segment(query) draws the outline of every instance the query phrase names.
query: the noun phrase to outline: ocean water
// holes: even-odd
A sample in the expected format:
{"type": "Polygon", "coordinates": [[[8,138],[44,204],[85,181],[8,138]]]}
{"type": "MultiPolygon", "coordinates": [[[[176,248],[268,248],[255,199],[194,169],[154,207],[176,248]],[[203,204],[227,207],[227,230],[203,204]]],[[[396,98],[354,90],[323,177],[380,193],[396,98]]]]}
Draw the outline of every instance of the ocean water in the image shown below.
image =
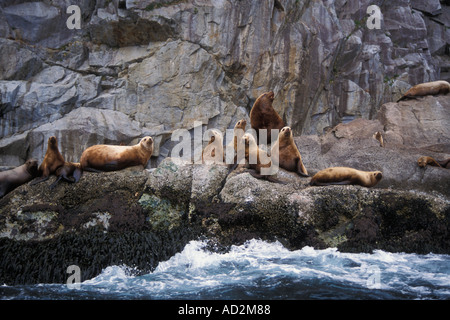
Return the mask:
{"type": "Polygon", "coordinates": [[[135,270],[124,266],[112,266],[105,268],[101,274],[94,278],[73,286],[62,284],[44,284],[21,286],[0,286],[0,299],[36,299],[55,300],[114,299],[133,300],[137,299],[168,300],[174,299],[197,300],[207,299],[240,300],[330,299],[422,299],[445,300],[450,299],[450,255],[429,254],[425,255],[398,253],[379,251],[369,254],[342,253],[333,248],[318,250],[307,246],[300,250],[290,251],[277,242],[266,242],[258,240],[252,240],[240,246],[235,246],[227,253],[217,253],[206,250],[206,241],[192,241],[180,252],[167,261],[161,262],[154,271],[148,274],[136,276],[135,270]]]}

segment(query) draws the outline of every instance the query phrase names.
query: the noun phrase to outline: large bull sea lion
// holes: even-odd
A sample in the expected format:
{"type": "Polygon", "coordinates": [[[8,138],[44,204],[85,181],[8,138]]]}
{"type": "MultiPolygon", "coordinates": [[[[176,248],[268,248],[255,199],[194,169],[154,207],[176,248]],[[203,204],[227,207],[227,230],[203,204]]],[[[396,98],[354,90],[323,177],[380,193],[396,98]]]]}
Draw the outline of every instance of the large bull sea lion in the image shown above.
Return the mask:
{"type": "Polygon", "coordinates": [[[262,94],[258,97],[253,106],[250,112],[250,123],[252,128],[256,131],[257,137],[257,141],[260,141],[259,132],[260,129],[267,129],[267,144],[271,143],[271,129],[281,130],[285,125],[282,119],[274,109],[272,105],[274,98],[274,92],[270,91],[262,94]]]}

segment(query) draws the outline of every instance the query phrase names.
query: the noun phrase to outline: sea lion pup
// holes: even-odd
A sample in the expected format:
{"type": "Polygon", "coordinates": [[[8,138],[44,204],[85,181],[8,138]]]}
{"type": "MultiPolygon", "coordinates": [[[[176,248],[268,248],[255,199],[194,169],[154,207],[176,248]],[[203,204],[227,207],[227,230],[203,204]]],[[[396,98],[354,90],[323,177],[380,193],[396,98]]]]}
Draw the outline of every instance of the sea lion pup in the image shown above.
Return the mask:
{"type": "Polygon", "coordinates": [[[66,162],[65,162],[63,166],[59,167],[54,174],[58,177],[56,181],[51,184],[50,188],[53,189],[58,183],[61,179],[63,179],[68,182],[73,183],[74,183],[78,182],[82,174],[82,171],[80,163],[66,162]]]}
{"type": "Polygon", "coordinates": [[[224,162],[223,136],[218,130],[211,130],[211,136],[207,146],[206,146],[202,152],[202,163],[207,164],[223,164],[224,162]]]}
{"type": "Polygon", "coordinates": [[[238,144],[239,140],[241,139],[245,132],[245,129],[247,122],[245,119],[240,119],[235,125],[233,131],[233,141],[229,143],[234,145],[233,146],[235,154],[237,152],[238,144]]]}
{"type": "Polygon", "coordinates": [[[378,141],[379,141],[381,147],[384,147],[384,142],[383,137],[381,133],[381,132],[378,131],[373,134],[373,138],[377,140],[378,141]]]}
{"type": "Polygon", "coordinates": [[[226,163],[229,164],[229,172],[235,169],[239,163],[238,159],[238,147],[241,154],[240,155],[242,158],[244,155],[244,150],[243,143],[241,143],[241,138],[245,133],[245,129],[247,122],[245,119],[240,119],[235,125],[233,131],[233,138],[231,142],[226,146],[226,163]]]}
{"type": "Polygon", "coordinates": [[[145,168],[152,154],[154,145],[152,137],[148,136],[142,138],[138,144],[131,146],[107,145],[95,145],[88,148],[82,153],[80,160],[81,169],[84,171],[96,172],[121,170],[128,167],[141,165],[145,168]]]}
{"type": "Polygon", "coordinates": [[[10,170],[0,172],[0,198],[19,186],[26,183],[34,178],[38,175],[38,161],[35,159],[29,159],[22,165],[10,170]]]}
{"type": "Polygon", "coordinates": [[[428,165],[440,167],[450,169],[450,158],[441,161],[439,160],[435,160],[434,158],[427,156],[423,156],[418,159],[418,163],[419,167],[426,167],[426,165],[428,165]]]}
{"type": "Polygon", "coordinates": [[[245,159],[248,163],[249,173],[254,177],[260,179],[265,179],[269,181],[277,183],[286,184],[285,182],[279,180],[274,177],[272,163],[269,157],[265,151],[258,147],[256,140],[253,135],[249,133],[245,133],[241,139],[244,144],[245,148],[245,159]],[[264,163],[260,160],[265,160],[266,163],[264,163]]]}
{"type": "Polygon", "coordinates": [[[271,158],[275,163],[277,158],[279,167],[292,172],[296,172],[299,176],[307,177],[309,176],[307,170],[302,161],[300,153],[295,143],[293,138],[293,134],[291,128],[286,126],[282,128],[278,136],[277,140],[274,144],[271,149],[271,158]]]}
{"type": "Polygon", "coordinates": [[[421,96],[431,95],[446,94],[450,92],[450,84],[446,81],[441,80],[437,81],[429,82],[418,84],[409,89],[401,98],[396,101],[398,102],[404,100],[421,96]]]}
{"type": "Polygon", "coordinates": [[[65,162],[63,157],[59,151],[57,143],[57,140],[55,136],[51,136],[48,140],[48,145],[45,156],[43,161],[39,167],[39,174],[41,178],[34,181],[30,184],[33,185],[48,180],[50,175],[56,172],[59,167],[63,166],[65,162]]]}
{"type": "Polygon", "coordinates": [[[358,185],[366,187],[372,187],[376,185],[382,178],[382,172],[378,171],[363,171],[347,167],[332,167],[320,171],[313,176],[310,182],[311,187],[312,186],[339,185],[358,185]]]}
{"type": "Polygon", "coordinates": [[[267,129],[267,143],[271,143],[271,129],[275,129],[280,130],[285,126],[283,121],[276,111],[274,109],[272,105],[274,98],[274,93],[271,91],[262,94],[258,97],[253,106],[250,112],[250,123],[252,128],[256,130],[257,136],[257,141],[259,141],[259,129],[267,129]]]}

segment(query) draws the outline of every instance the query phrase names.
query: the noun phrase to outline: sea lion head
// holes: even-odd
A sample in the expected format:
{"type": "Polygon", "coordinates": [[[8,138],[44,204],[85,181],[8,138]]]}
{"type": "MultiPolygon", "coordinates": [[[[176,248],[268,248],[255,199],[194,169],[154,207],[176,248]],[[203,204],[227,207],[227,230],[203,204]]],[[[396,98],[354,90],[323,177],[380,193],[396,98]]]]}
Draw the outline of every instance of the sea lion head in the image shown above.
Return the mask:
{"type": "Polygon", "coordinates": [[[427,163],[427,158],[425,157],[421,157],[418,159],[418,163],[419,167],[426,167],[427,163]]]}
{"type": "Polygon", "coordinates": [[[274,93],[273,91],[269,91],[269,92],[262,93],[256,100],[254,105],[258,105],[265,106],[268,104],[270,106],[272,106],[272,102],[274,101],[274,93]]]}
{"type": "Polygon", "coordinates": [[[153,138],[149,136],[145,136],[147,137],[142,138],[140,142],[140,145],[147,150],[152,151],[153,151],[153,138]]]}
{"type": "Polygon", "coordinates": [[[382,178],[382,172],[380,171],[374,171],[373,173],[372,171],[373,180],[376,181],[377,184],[382,178]]]}
{"type": "Polygon", "coordinates": [[[274,92],[272,91],[270,91],[263,94],[271,101],[275,100],[274,99],[274,92]]]}
{"type": "Polygon", "coordinates": [[[205,134],[208,132],[209,132],[210,138],[208,145],[212,143],[217,140],[219,143],[222,139],[223,142],[223,137],[221,133],[218,131],[213,129],[209,129],[205,134]]]}
{"type": "Polygon", "coordinates": [[[245,119],[242,119],[238,121],[235,126],[235,129],[239,128],[245,130],[245,129],[247,122],[245,119]]]}
{"type": "Polygon", "coordinates": [[[56,146],[57,144],[57,140],[55,136],[51,136],[50,138],[49,136],[48,142],[48,146],[56,146]]]}
{"type": "Polygon", "coordinates": [[[36,176],[38,173],[38,161],[35,159],[30,159],[26,161],[25,166],[26,164],[26,169],[29,174],[33,176],[36,176]]]}
{"type": "Polygon", "coordinates": [[[292,131],[290,127],[286,126],[281,129],[280,134],[279,136],[282,137],[291,137],[292,135],[292,131]]]}
{"type": "Polygon", "coordinates": [[[210,138],[214,137],[214,141],[213,139],[214,142],[217,138],[217,140],[221,140],[222,139],[222,135],[219,131],[215,130],[211,130],[212,134],[212,137],[210,138]]]}

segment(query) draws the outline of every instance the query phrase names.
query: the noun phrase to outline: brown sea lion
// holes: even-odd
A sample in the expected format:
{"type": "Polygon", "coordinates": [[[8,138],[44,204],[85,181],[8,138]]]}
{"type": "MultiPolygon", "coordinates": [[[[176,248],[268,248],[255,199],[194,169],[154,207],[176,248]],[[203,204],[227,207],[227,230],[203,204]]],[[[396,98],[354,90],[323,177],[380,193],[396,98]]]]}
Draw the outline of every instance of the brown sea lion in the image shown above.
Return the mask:
{"type": "Polygon", "coordinates": [[[376,185],[382,178],[382,172],[378,171],[363,171],[347,167],[332,167],[320,171],[313,176],[309,184],[313,186],[338,185],[358,185],[366,187],[372,187],[376,185]]]}
{"type": "Polygon", "coordinates": [[[265,151],[258,147],[256,140],[253,135],[249,133],[245,133],[241,139],[244,144],[245,148],[245,158],[248,163],[249,173],[254,177],[260,179],[265,179],[272,182],[280,183],[285,184],[285,182],[278,180],[273,172],[272,162],[271,162],[270,158],[265,151]]]}
{"type": "Polygon", "coordinates": [[[440,81],[435,81],[418,84],[409,89],[401,98],[397,100],[397,102],[408,99],[414,98],[420,96],[446,94],[450,92],[450,85],[447,81],[439,80],[440,81]]]}
{"type": "Polygon", "coordinates": [[[428,165],[440,167],[450,169],[450,158],[443,160],[435,160],[434,158],[427,156],[423,156],[418,159],[418,163],[419,167],[426,167],[426,165],[428,165]]]}
{"type": "Polygon", "coordinates": [[[45,156],[43,161],[39,167],[39,173],[40,179],[35,180],[30,184],[33,185],[42,182],[48,179],[50,175],[55,173],[58,168],[64,165],[65,162],[63,157],[59,151],[57,143],[57,140],[55,136],[51,136],[48,140],[48,145],[45,156]]]}
{"type": "Polygon", "coordinates": [[[211,130],[211,136],[207,146],[206,146],[202,152],[202,162],[205,164],[223,164],[224,162],[223,135],[217,130],[211,130]]]}
{"type": "Polygon", "coordinates": [[[38,175],[38,161],[35,159],[29,159],[22,165],[10,170],[0,172],[0,198],[19,186],[30,181],[38,175]]]}
{"type": "Polygon", "coordinates": [[[295,172],[300,176],[309,177],[307,170],[302,161],[300,153],[294,141],[292,131],[290,127],[283,127],[280,132],[277,140],[274,144],[271,149],[271,157],[273,162],[278,156],[278,166],[288,171],[295,172]]]}
{"type": "Polygon", "coordinates": [[[238,142],[241,139],[245,132],[245,129],[247,122],[245,119],[240,119],[235,125],[233,131],[233,141],[232,141],[235,154],[237,152],[238,142]]]}
{"type": "Polygon", "coordinates": [[[80,160],[81,169],[84,171],[96,172],[121,170],[128,167],[141,165],[145,168],[153,152],[153,138],[148,136],[142,138],[138,144],[131,146],[107,145],[95,145],[88,148],[82,153],[80,160]]]}
{"type": "Polygon", "coordinates": [[[262,94],[258,97],[253,106],[250,112],[250,119],[251,127],[256,130],[257,136],[257,141],[261,140],[260,139],[259,134],[259,129],[267,129],[267,144],[271,143],[271,129],[281,130],[285,125],[282,119],[274,109],[272,105],[274,98],[274,93],[271,91],[262,94]]]}
{"type": "Polygon", "coordinates": [[[82,171],[80,163],[66,162],[65,162],[63,166],[59,167],[54,174],[58,177],[56,181],[52,183],[53,184],[49,187],[52,189],[56,186],[61,179],[63,179],[68,182],[74,183],[78,182],[82,174],[82,171]]]}
{"type": "Polygon", "coordinates": [[[378,131],[373,134],[373,138],[377,140],[378,141],[379,141],[381,147],[384,147],[384,140],[382,135],[381,132],[378,131]]]}
{"type": "Polygon", "coordinates": [[[240,142],[242,137],[245,133],[245,129],[247,122],[245,119],[240,119],[235,125],[233,129],[233,140],[226,146],[226,150],[227,154],[226,156],[227,160],[226,160],[229,165],[230,170],[232,170],[237,166],[239,161],[237,160],[238,154],[238,146],[240,149],[240,156],[243,160],[244,156],[243,144],[240,142]]]}

